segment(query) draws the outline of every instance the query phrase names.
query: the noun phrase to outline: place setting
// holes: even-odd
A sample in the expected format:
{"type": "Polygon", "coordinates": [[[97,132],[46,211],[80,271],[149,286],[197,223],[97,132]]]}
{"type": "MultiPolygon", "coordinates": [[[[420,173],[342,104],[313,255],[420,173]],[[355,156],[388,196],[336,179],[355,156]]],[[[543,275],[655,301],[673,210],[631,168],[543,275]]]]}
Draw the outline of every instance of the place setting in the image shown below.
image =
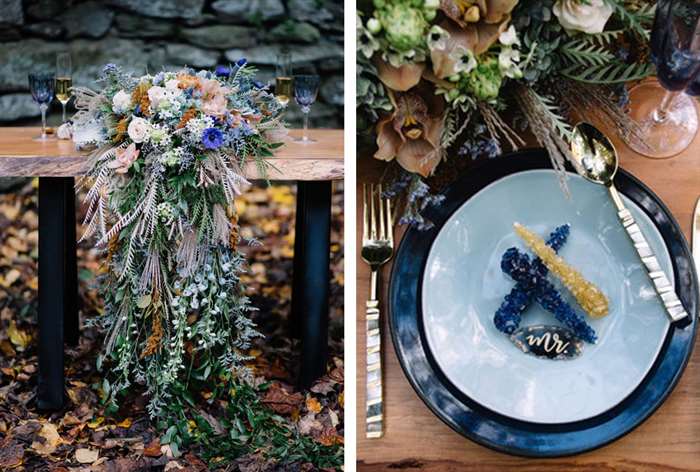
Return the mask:
{"type": "Polygon", "coordinates": [[[557,40],[549,46],[554,64],[544,70],[532,64],[539,27],[551,22],[533,14],[531,2],[516,2],[500,11],[474,6],[473,20],[455,4],[443,2],[416,27],[428,32],[424,51],[419,42],[403,52],[387,18],[411,14],[379,7],[362,11],[363,29],[357,30],[368,52],[358,61],[373,95],[360,102],[369,118],[368,135],[374,139],[373,158],[388,162],[363,197],[362,257],[372,270],[366,313],[366,438],[371,441],[391,433],[391,402],[383,396],[382,339],[390,339],[404,375],[429,410],[452,429],[479,444],[506,453],[530,457],[563,457],[603,447],[630,432],[658,410],[676,386],[691,356],[697,326],[698,284],[693,256],[675,216],[651,188],[622,167],[617,147],[624,146],[626,159],[671,158],[690,147],[697,130],[697,110],[691,98],[700,63],[700,50],[695,40],[699,11],[688,2],[667,0],[646,12],[635,10],[641,30],[637,34],[601,1],[588,4],[557,2],[550,13],[559,26],[557,40]],[[608,54],[617,35],[633,38],[626,60],[608,54]],[[386,299],[376,285],[383,265],[388,265],[386,299]],[[499,26],[486,44],[474,43],[472,33],[489,31],[499,26]],[[396,217],[385,224],[387,209],[396,217]],[[488,70],[490,56],[497,62],[488,70]]]}

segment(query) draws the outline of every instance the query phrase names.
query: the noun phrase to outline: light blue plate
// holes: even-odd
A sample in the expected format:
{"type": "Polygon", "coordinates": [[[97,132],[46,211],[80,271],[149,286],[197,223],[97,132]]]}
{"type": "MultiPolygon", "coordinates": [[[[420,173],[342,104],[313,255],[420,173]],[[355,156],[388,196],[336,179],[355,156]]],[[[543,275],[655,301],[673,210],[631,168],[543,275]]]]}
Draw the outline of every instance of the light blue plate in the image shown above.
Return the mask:
{"type": "MultiPolygon", "coordinates": [[[[664,310],[626,233],[618,220],[613,204],[604,187],[590,183],[573,174],[568,181],[572,199],[565,199],[551,170],[532,170],[507,176],[482,189],[455,212],[443,226],[430,249],[422,284],[422,303],[424,330],[431,351],[444,375],[467,396],[488,409],[514,419],[547,424],[572,422],[591,418],[617,405],[639,385],[653,364],[661,348],[669,326],[664,310]],[[493,314],[515,283],[499,269],[502,254],[512,245],[527,250],[512,229],[513,222],[519,222],[545,237],[557,226],[566,223],[571,224],[571,234],[560,254],[606,294],[610,303],[610,315],[598,321],[585,316],[600,338],[596,345],[586,344],[581,357],[566,361],[555,361],[527,356],[493,325],[493,314]]],[[[648,217],[633,203],[625,198],[625,203],[633,214],[670,279],[674,280],[670,256],[661,235],[648,217]]],[[[558,323],[550,313],[534,303],[524,314],[521,326],[558,323]]],[[[562,290],[565,299],[580,313],[580,308],[566,291],[562,290]]]]}

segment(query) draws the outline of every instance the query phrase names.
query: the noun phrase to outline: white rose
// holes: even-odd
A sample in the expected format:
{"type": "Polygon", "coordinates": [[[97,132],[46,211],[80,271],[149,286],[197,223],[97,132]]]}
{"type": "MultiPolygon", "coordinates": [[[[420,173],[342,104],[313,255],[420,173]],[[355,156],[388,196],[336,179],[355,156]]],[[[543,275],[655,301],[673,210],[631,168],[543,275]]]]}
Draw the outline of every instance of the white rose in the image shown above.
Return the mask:
{"type": "Polygon", "coordinates": [[[175,91],[179,90],[179,80],[175,79],[170,79],[165,82],[165,88],[169,90],[173,90],[175,91]]]}
{"type": "Polygon", "coordinates": [[[579,0],[557,0],[552,11],[557,17],[561,25],[568,30],[572,30],[581,31],[588,34],[596,34],[603,31],[606,23],[613,12],[613,8],[604,0],[586,0],[586,2],[579,0]]]}
{"type": "Polygon", "coordinates": [[[123,113],[127,111],[131,105],[131,97],[128,93],[123,90],[119,90],[114,96],[112,101],[113,103],[113,111],[116,113],[123,113]]]}
{"type": "Polygon", "coordinates": [[[167,99],[168,94],[165,88],[157,86],[153,86],[147,91],[148,96],[151,106],[154,110],[157,109],[161,101],[167,99]]]}
{"type": "Polygon", "coordinates": [[[127,131],[129,136],[133,142],[138,143],[142,143],[149,135],[151,127],[149,123],[145,119],[138,117],[134,117],[131,121],[128,127],[127,131]]]}

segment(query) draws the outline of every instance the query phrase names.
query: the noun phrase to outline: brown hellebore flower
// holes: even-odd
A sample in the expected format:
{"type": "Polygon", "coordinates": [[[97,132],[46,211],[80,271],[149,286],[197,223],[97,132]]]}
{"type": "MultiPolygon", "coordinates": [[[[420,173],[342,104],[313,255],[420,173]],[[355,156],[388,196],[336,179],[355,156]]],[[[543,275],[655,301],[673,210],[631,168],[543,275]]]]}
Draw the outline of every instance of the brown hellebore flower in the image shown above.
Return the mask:
{"type": "Polygon", "coordinates": [[[441,137],[444,127],[444,102],[442,98],[434,95],[434,89],[429,86],[422,86],[408,92],[396,94],[393,113],[379,121],[377,125],[377,150],[374,157],[381,160],[390,161],[394,159],[407,171],[427,177],[432,173],[442,159],[443,153],[440,143],[441,137]]]}
{"type": "Polygon", "coordinates": [[[405,92],[418,84],[421,78],[422,74],[426,67],[425,63],[410,63],[404,64],[399,67],[395,67],[378,57],[375,61],[377,68],[379,79],[383,82],[385,86],[394,91],[405,92]]]}
{"type": "Polygon", "coordinates": [[[441,22],[439,26],[448,32],[445,48],[431,50],[431,58],[435,75],[439,78],[446,78],[455,73],[455,57],[452,53],[460,46],[471,51],[477,56],[485,52],[497,41],[500,34],[506,30],[511,19],[510,13],[517,4],[519,0],[440,0],[440,9],[449,19],[441,22]]]}

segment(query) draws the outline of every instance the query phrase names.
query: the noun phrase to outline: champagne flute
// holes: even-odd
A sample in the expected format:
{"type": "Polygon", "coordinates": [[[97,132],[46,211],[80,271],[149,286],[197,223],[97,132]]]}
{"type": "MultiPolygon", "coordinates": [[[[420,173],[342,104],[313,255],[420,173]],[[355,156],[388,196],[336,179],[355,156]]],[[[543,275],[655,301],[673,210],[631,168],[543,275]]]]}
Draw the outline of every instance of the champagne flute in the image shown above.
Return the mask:
{"type": "Polygon", "coordinates": [[[275,95],[280,104],[286,107],[288,105],[292,92],[291,61],[291,53],[286,50],[281,50],[277,57],[276,73],[275,95]]]}
{"type": "Polygon", "coordinates": [[[630,89],[630,116],[641,125],[639,137],[627,136],[623,137],[629,146],[636,152],[646,157],[660,159],[675,156],[688,147],[698,130],[698,115],[692,99],[682,92],[687,88],[700,68],[700,6],[695,0],[658,0],[651,38],[651,58],[656,67],[658,81],[646,81],[630,89]]]}
{"type": "Polygon", "coordinates": [[[56,97],[62,105],[62,123],[66,123],[66,106],[71,97],[72,77],[72,67],[70,54],[66,52],[62,52],[57,55],[56,62],[56,97]]]}
{"type": "Polygon", "coordinates": [[[48,139],[48,135],[46,131],[46,111],[54,96],[55,79],[55,75],[50,73],[30,73],[28,76],[29,86],[30,92],[34,100],[39,104],[42,117],[42,134],[39,136],[34,138],[34,140],[44,140],[48,139]]]}
{"type": "Polygon", "coordinates": [[[295,75],[293,85],[295,100],[300,107],[303,113],[303,133],[301,138],[295,140],[306,144],[316,142],[307,136],[310,107],[316,100],[320,84],[320,77],[317,75],[295,75]]]}

